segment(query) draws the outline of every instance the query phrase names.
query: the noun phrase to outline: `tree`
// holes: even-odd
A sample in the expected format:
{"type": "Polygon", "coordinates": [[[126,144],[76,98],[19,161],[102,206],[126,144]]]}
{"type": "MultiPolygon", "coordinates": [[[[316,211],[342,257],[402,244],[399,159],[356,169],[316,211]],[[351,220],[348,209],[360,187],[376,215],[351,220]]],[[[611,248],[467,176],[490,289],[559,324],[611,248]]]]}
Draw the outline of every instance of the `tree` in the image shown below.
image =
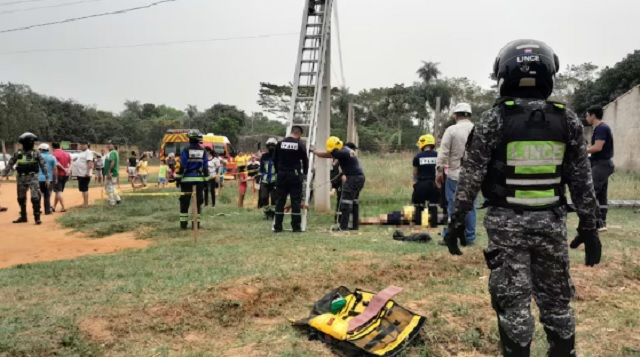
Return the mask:
{"type": "Polygon", "coordinates": [[[231,142],[235,144],[247,120],[247,117],[244,111],[239,110],[236,106],[221,104],[217,104],[207,110],[198,117],[202,119],[204,131],[213,133],[217,135],[223,135],[228,137],[231,142]]]}
{"type": "Polygon", "coordinates": [[[278,85],[264,82],[260,82],[259,99],[257,102],[265,112],[275,115],[279,119],[289,120],[292,90],[292,84],[286,85],[278,85]]]}
{"type": "Polygon", "coordinates": [[[437,78],[442,74],[438,68],[439,63],[432,62],[422,61],[423,64],[416,72],[425,85],[427,85],[433,81],[439,79],[437,78]]]}

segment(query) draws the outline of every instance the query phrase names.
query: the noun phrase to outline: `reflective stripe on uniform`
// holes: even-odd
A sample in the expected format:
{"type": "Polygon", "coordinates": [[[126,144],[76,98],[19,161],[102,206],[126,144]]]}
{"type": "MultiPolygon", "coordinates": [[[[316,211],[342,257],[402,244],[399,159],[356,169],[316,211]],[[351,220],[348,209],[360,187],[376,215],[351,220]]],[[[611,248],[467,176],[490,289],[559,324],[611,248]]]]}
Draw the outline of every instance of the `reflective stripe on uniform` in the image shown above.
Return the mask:
{"type": "Polygon", "coordinates": [[[557,178],[547,179],[506,179],[506,185],[525,186],[548,185],[557,184],[561,184],[561,178],[557,178]]]}
{"type": "Polygon", "coordinates": [[[506,199],[508,203],[518,204],[525,205],[542,205],[553,204],[559,202],[560,198],[557,196],[553,197],[543,198],[525,198],[507,197],[506,199]]]}
{"type": "Polygon", "coordinates": [[[546,166],[548,165],[553,166],[557,166],[562,165],[563,160],[561,159],[538,160],[515,159],[507,159],[507,166],[546,166]]]}
{"type": "Polygon", "coordinates": [[[181,182],[185,183],[194,182],[205,182],[207,178],[203,177],[183,177],[181,180],[181,182]]]}
{"type": "Polygon", "coordinates": [[[180,221],[183,222],[187,222],[188,220],[188,214],[180,214],[180,221]]]}
{"type": "Polygon", "coordinates": [[[342,198],[341,203],[349,204],[353,204],[354,203],[353,200],[349,200],[343,199],[342,198]]]}

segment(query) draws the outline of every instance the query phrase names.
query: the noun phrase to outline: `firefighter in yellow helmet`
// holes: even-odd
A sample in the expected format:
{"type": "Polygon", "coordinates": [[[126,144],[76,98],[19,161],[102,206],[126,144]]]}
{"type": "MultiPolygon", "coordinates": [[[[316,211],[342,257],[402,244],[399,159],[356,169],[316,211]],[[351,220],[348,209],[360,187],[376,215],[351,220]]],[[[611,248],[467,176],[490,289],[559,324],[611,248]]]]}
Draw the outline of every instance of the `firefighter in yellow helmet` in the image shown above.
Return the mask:
{"type": "Polygon", "coordinates": [[[326,152],[315,152],[317,157],[331,159],[337,159],[343,174],[342,192],[339,207],[339,227],[342,231],[359,229],[359,195],[364,186],[365,180],[365,176],[356,153],[357,147],[353,145],[346,146],[338,137],[332,136],[326,141],[326,152]]]}
{"type": "Polygon", "coordinates": [[[435,150],[435,140],[434,136],[430,134],[420,136],[417,145],[420,151],[413,159],[413,175],[412,173],[413,189],[412,202],[415,207],[415,216],[414,220],[416,224],[425,224],[428,222],[422,222],[422,212],[427,204],[430,219],[428,223],[430,227],[437,227],[438,218],[438,206],[440,193],[435,182],[437,153],[435,150]]]}

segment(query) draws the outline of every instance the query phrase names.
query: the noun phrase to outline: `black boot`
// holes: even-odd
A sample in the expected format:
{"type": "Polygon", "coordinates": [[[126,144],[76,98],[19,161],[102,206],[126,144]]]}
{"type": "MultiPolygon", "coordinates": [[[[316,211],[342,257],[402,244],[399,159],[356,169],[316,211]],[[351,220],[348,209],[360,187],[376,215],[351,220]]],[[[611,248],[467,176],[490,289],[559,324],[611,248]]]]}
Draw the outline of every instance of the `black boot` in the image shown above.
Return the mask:
{"type": "Polygon", "coordinates": [[[502,348],[503,357],[530,357],[530,347],[531,343],[523,347],[518,343],[510,339],[507,334],[499,324],[499,330],[502,348]]]}
{"type": "Polygon", "coordinates": [[[354,202],[352,210],[352,220],[350,228],[350,230],[359,230],[359,204],[358,202],[354,202]]]}
{"type": "Polygon", "coordinates": [[[22,212],[19,219],[13,221],[14,224],[23,223],[27,223],[28,221],[26,214],[22,214],[22,212]]]}
{"type": "Polygon", "coordinates": [[[187,230],[188,228],[188,222],[180,222],[180,228],[183,230],[187,230]]]}
{"type": "Polygon", "coordinates": [[[563,339],[555,332],[546,328],[545,329],[546,334],[548,343],[550,347],[547,356],[550,357],[576,357],[577,355],[575,349],[575,334],[567,339],[563,339]]]}
{"type": "Polygon", "coordinates": [[[40,217],[41,216],[40,213],[36,213],[38,214],[34,214],[35,223],[36,225],[40,225],[42,223],[40,217]]]}

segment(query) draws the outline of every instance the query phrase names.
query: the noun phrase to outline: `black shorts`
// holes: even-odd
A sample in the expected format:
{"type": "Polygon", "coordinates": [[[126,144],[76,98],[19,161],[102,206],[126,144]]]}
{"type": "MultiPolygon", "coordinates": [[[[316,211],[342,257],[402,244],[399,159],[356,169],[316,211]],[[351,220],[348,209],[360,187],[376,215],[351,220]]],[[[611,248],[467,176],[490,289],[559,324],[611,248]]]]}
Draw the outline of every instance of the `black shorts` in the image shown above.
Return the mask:
{"type": "Polygon", "coordinates": [[[80,192],[88,192],[89,190],[89,185],[91,178],[92,177],[78,177],[78,187],[80,192]]]}
{"type": "Polygon", "coordinates": [[[68,176],[58,176],[58,179],[54,187],[54,192],[64,192],[65,187],[68,180],[68,176]]]}

